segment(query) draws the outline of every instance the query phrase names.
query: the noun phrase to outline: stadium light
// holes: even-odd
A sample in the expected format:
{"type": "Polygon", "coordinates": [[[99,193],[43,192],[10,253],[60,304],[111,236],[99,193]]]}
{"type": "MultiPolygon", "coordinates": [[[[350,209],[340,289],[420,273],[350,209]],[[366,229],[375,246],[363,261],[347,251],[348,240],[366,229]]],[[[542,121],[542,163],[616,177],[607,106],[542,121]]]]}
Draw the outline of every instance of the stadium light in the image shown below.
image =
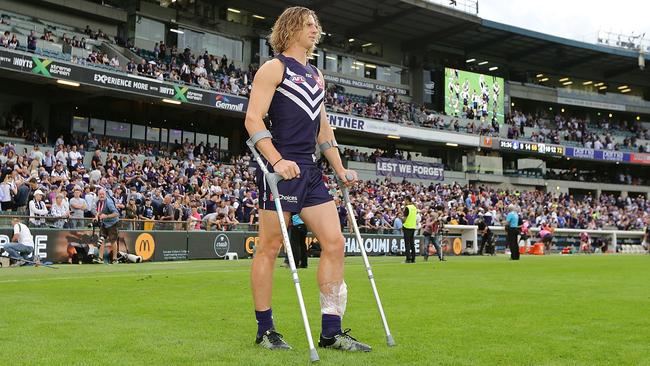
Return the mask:
{"type": "Polygon", "coordinates": [[[604,86],[601,86],[597,89],[602,90],[607,89],[607,86],[603,85],[604,86]]]}
{"type": "Polygon", "coordinates": [[[566,78],[559,79],[559,82],[564,82],[570,79],[568,77],[564,77],[566,78]]]}
{"type": "Polygon", "coordinates": [[[175,100],[164,98],[161,100],[166,103],[177,105],[180,105],[181,103],[181,101],[175,100]]]}
{"type": "Polygon", "coordinates": [[[65,80],[59,79],[57,81],[58,84],[67,85],[65,86],[79,87],[80,85],[79,83],[65,80]]]}
{"type": "Polygon", "coordinates": [[[511,106],[514,107],[515,105],[515,103],[513,102],[511,102],[511,106]]]}
{"type": "Polygon", "coordinates": [[[254,14],[253,17],[254,18],[263,20],[266,19],[264,16],[262,16],[254,14]]]}
{"type": "Polygon", "coordinates": [[[545,82],[549,80],[549,79],[550,78],[546,77],[539,80],[541,82],[545,82]]]}
{"type": "Polygon", "coordinates": [[[351,43],[355,41],[355,39],[354,38],[350,38],[348,41],[351,43]]]}
{"type": "Polygon", "coordinates": [[[361,46],[363,47],[367,47],[372,46],[373,43],[369,42],[370,43],[366,43],[361,46]]]}
{"type": "Polygon", "coordinates": [[[586,86],[587,85],[589,85],[593,83],[593,81],[588,81],[581,83],[586,86]]]}
{"type": "Polygon", "coordinates": [[[448,142],[447,141],[446,146],[454,147],[458,147],[458,144],[456,143],[452,143],[448,142]]]}
{"type": "Polygon", "coordinates": [[[377,67],[376,65],[370,64],[365,64],[366,69],[367,68],[376,69],[377,67]]]}
{"type": "Polygon", "coordinates": [[[228,11],[233,13],[237,13],[237,14],[241,13],[241,11],[237,9],[231,8],[227,8],[228,11]]]}
{"type": "Polygon", "coordinates": [[[640,121],[640,116],[636,116],[636,120],[639,121],[640,121]]]}
{"type": "Polygon", "coordinates": [[[481,61],[483,62],[479,62],[478,65],[483,65],[488,64],[488,61],[481,61]]]}
{"type": "Polygon", "coordinates": [[[496,66],[492,66],[494,67],[490,67],[489,70],[490,71],[494,71],[498,69],[498,67],[496,66]]]}
{"type": "Polygon", "coordinates": [[[400,139],[400,136],[394,135],[387,135],[386,137],[390,139],[400,139]]]}
{"type": "Polygon", "coordinates": [[[567,81],[565,82],[561,83],[566,86],[573,84],[573,81],[567,81]]]}
{"type": "Polygon", "coordinates": [[[565,111],[565,109],[563,108],[561,108],[561,112],[564,113],[565,111]]]}
{"type": "Polygon", "coordinates": [[[537,74],[536,77],[539,78],[543,77],[545,75],[543,74],[537,74]]]}
{"type": "Polygon", "coordinates": [[[467,58],[466,63],[471,63],[476,61],[476,59],[474,58],[470,58],[472,59],[468,59],[467,58]]]}
{"type": "Polygon", "coordinates": [[[178,29],[170,29],[170,32],[173,32],[179,34],[184,34],[184,31],[182,31],[178,29]]]}
{"type": "Polygon", "coordinates": [[[603,83],[605,82],[601,82],[594,84],[595,87],[599,87],[605,84],[603,83]]]}
{"type": "Polygon", "coordinates": [[[608,116],[610,117],[608,118],[610,118],[614,117],[613,116],[612,112],[611,114],[610,112],[608,116]]]}
{"type": "Polygon", "coordinates": [[[332,60],[336,60],[336,58],[332,56],[326,56],[326,59],[332,60]]]}
{"type": "Polygon", "coordinates": [[[620,86],[616,89],[622,90],[623,89],[627,89],[630,87],[626,85],[622,85],[624,86],[620,86]]]}
{"type": "Polygon", "coordinates": [[[631,91],[631,89],[629,88],[627,89],[621,90],[621,93],[627,93],[631,91]]]}

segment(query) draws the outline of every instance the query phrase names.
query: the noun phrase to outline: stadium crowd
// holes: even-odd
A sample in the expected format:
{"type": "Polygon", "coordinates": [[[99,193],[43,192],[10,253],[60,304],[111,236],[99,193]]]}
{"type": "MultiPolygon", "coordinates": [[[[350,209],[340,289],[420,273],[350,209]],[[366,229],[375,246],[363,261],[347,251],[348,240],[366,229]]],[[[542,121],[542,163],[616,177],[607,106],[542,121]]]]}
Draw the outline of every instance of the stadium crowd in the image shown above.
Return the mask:
{"type": "Polygon", "coordinates": [[[151,51],[140,49],[130,45],[131,50],[142,58],[141,63],[137,65],[132,58],[123,70],[127,72],[157,79],[163,81],[180,82],[222,92],[245,96],[249,94],[257,67],[251,63],[246,70],[236,67],[233,60],[228,58],[225,54],[221,57],[210,54],[206,51],[202,54],[195,55],[190,48],[185,48],[181,53],[176,46],[167,47],[164,42],[155,43],[154,49],[151,51]]]}
{"type": "Polygon", "coordinates": [[[506,117],[506,123],[508,127],[507,137],[511,139],[526,138],[534,142],[561,144],[565,142],[573,142],[585,147],[600,150],[626,150],[642,152],[650,152],[650,130],[639,123],[630,123],[624,120],[618,121],[602,118],[595,123],[583,118],[571,117],[566,117],[560,114],[555,115],[524,113],[520,111],[515,111],[506,117]],[[525,132],[527,128],[531,128],[530,137],[526,136],[525,132]],[[618,135],[619,139],[614,138],[618,135]]]}
{"type": "MultiPolygon", "coordinates": [[[[168,228],[183,229],[235,230],[243,224],[256,224],[259,205],[250,155],[232,157],[222,162],[214,162],[215,148],[199,148],[186,142],[175,147],[182,150],[185,158],[177,161],[160,155],[143,159],[134,153],[119,157],[109,151],[103,159],[100,151],[84,151],[85,144],[66,144],[60,137],[54,154],[44,153],[36,145],[31,152],[19,153],[9,144],[0,145],[0,202],[2,211],[12,211],[39,217],[31,220],[32,225],[46,224],[59,227],[76,227],[82,225],[81,217],[92,217],[100,187],[109,190],[123,218],[132,219],[170,221],[168,228]],[[92,154],[91,164],[87,168],[83,163],[85,154],[92,154]]],[[[412,196],[422,215],[423,222],[433,215],[450,224],[475,224],[479,218],[489,224],[501,224],[509,204],[517,204],[533,228],[546,223],[559,228],[580,228],[587,229],[616,228],[622,230],[641,229],[650,216],[650,201],[642,197],[618,197],[610,195],[575,197],[569,195],[531,191],[524,192],[500,190],[483,186],[432,183],[427,185],[388,179],[358,182],[351,190],[359,226],[365,231],[391,232],[400,230],[402,225],[403,199],[406,195],[412,196]]],[[[324,181],[333,195],[337,190],[336,183],[324,176],[324,181]]],[[[338,201],[342,226],[347,222],[344,206],[338,201]]]]}

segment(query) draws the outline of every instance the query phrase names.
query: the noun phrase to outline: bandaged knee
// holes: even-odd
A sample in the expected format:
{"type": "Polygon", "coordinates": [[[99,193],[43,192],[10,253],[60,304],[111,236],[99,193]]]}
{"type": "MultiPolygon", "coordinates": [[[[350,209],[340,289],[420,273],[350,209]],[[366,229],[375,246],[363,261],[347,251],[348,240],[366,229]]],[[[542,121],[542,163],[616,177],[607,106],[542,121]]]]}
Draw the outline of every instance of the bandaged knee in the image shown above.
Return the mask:
{"type": "Polygon", "coordinates": [[[320,299],[321,309],[321,313],[334,315],[343,316],[345,312],[347,301],[347,284],[343,281],[338,282],[333,282],[327,283],[321,286],[320,299]]]}

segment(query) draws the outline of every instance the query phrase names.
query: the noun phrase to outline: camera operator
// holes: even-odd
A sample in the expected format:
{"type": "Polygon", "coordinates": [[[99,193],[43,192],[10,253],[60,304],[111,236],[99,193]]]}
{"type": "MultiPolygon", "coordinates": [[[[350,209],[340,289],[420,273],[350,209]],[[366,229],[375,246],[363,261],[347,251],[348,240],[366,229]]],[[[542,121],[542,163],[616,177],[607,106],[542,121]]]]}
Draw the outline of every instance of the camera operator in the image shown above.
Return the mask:
{"type": "Polygon", "coordinates": [[[38,256],[34,252],[34,243],[32,235],[28,227],[21,222],[20,218],[16,217],[11,219],[14,234],[10,243],[4,245],[4,251],[6,251],[10,258],[17,261],[13,266],[20,266],[27,262],[20,263],[21,260],[28,261],[33,254],[34,262],[38,263],[38,256]]]}
{"type": "Polygon", "coordinates": [[[485,249],[485,254],[495,255],[494,245],[493,240],[494,239],[493,234],[489,227],[482,218],[478,220],[478,232],[481,239],[479,247],[478,255],[483,255],[485,249]]]}
{"type": "Polygon", "coordinates": [[[112,198],[108,194],[106,190],[102,188],[98,194],[98,200],[96,206],[96,211],[94,224],[100,226],[100,238],[104,238],[103,253],[104,263],[108,264],[112,262],[116,262],[118,249],[117,247],[118,233],[119,212],[112,198]],[[111,256],[111,250],[112,248],[112,259],[111,256]]]}

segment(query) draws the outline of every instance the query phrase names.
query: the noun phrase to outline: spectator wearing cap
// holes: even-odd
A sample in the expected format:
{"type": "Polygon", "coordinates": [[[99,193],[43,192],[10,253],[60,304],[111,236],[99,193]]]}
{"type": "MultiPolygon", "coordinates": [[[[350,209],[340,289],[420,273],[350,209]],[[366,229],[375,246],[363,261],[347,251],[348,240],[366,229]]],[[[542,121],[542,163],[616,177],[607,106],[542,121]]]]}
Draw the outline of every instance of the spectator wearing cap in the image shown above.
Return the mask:
{"type": "Polygon", "coordinates": [[[38,189],[34,193],[34,198],[29,203],[29,207],[30,223],[35,226],[42,226],[45,224],[45,220],[41,218],[44,217],[48,214],[48,210],[45,203],[43,201],[44,194],[42,190],[38,189]]]}
{"type": "Polygon", "coordinates": [[[78,185],[74,187],[73,196],[69,201],[70,208],[71,214],[71,228],[82,228],[84,222],[83,220],[85,212],[88,210],[88,203],[81,197],[82,191],[82,187],[78,185]]]}
{"type": "Polygon", "coordinates": [[[144,205],[141,205],[138,210],[138,218],[141,220],[145,220],[150,221],[154,219],[155,214],[155,210],[153,206],[152,205],[152,201],[151,197],[147,196],[144,201],[144,205]]]}
{"type": "Polygon", "coordinates": [[[52,183],[57,183],[65,181],[69,178],[67,170],[64,169],[64,164],[59,161],[58,160],[54,170],[51,174],[52,179],[51,180],[52,183]]]}

